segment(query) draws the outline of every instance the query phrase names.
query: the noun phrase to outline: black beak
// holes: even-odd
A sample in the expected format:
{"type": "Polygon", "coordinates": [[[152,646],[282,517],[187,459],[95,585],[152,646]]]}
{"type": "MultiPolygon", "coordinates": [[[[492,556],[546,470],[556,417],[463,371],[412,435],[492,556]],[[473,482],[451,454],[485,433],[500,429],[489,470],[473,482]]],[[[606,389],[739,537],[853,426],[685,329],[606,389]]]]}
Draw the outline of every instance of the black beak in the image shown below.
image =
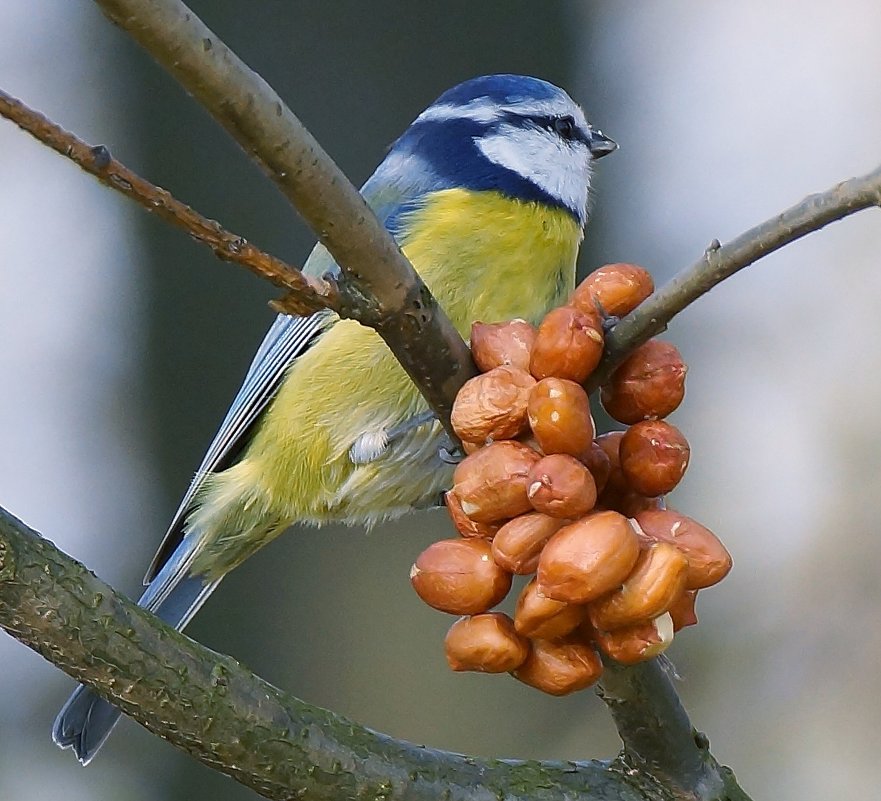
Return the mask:
{"type": "Polygon", "coordinates": [[[618,149],[618,144],[613,140],[605,135],[600,131],[596,129],[590,129],[589,133],[588,146],[590,153],[594,159],[598,159],[613,152],[618,149]]]}

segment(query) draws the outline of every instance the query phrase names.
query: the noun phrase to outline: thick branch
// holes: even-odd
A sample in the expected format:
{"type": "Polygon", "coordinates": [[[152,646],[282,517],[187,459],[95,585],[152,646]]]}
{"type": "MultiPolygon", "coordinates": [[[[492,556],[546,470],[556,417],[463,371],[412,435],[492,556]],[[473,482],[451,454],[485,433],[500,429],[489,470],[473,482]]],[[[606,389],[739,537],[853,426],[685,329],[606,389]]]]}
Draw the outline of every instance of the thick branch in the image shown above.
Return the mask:
{"type": "Polygon", "coordinates": [[[342,269],[340,313],[377,330],[449,430],[450,405],[458,389],[475,371],[469,352],[455,328],[408,263],[394,241],[353,186],[277,94],[261,77],[251,70],[180,0],[95,0],[109,19],[127,32],[168,70],[214,117],[259,164],[300,213],[342,269]]]}
{"type": "Polygon", "coordinates": [[[469,801],[553,801],[564,797],[569,801],[670,801],[674,798],[647,773],[599,762],[545,763],[477,759],[424,748],[378,734],[327,711],[305,704],[250,673],[230,657],[217,654],[176,632],[122,596],[5,511],[0,508],[0,626],[75,678],[88,684],[150,730],[270,799],[358,800],[469,801]]]}
{"type": "Polygon", "coordinates": [[[863,209],[881,205],[881,165],[870,173],[844,181],[823,192],[811,195],[783,212],[743,233],[723,246],[715,239],[697,262],[679,273],[629,315],[618,323],[606,340],[606,349],[602,363],[589,379],[587,388],[594,390],[607,381],[614,369],[634,348],[665,330],[670,320],[691,303],[727,278],[763,257],[812,232],[863,209]]]}
{"type": "Polygon", "coordinates": [[[41,142],[72,161],[107,186],[120,192],[146,209],[185,231],[193,238],[208,245],[218,258],[241,265],[286,291],[284,312],[295,314],[306,314],[325,308],[336,309],[339,303],[334,286],[325,281],[307,276],[275,257],[262,251],[241,237],[226,230],[215,221],[208,219],[175,198],[167,191],[150,183],[113,158],[107,148],[102,145],[92,147],[0,89],[0,115],[7,118],[41,142]]]}

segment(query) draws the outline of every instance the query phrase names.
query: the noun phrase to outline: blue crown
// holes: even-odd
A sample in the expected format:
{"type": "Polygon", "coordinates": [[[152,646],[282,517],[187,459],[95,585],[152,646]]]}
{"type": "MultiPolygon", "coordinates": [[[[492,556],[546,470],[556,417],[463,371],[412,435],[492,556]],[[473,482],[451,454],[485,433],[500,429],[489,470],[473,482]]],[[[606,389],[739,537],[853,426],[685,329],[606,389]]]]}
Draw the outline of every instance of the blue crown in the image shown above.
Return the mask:
{"type": "Polygon", "coordinates": [[[560,89],[549,82],[533,77],[510,74],[499,74],[477,77],[466,81],[444,92],[432,105],[464,105],[477,99],[484,98],[500,106],[513,104],[526,100],[549,100],[564,95],[560,89]]]}

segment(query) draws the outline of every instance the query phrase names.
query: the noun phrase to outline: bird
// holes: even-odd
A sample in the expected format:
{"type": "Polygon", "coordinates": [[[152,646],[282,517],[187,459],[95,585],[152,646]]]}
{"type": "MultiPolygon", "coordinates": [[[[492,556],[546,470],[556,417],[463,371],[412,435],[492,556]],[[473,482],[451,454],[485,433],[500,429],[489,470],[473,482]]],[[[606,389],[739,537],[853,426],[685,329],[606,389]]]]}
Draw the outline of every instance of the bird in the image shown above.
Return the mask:
{"type": "MultiPolygon", "coordinates": [[[[226,574],[291,525],[337,522],[368,527],[434,504],[451,482],[453,468],[441,449],[444,430],[398,362],[373,330],[325,310],[306,316],[279,315],[272,324],[185,495],[148,570],[139,604],[173,627],[183,629],[226,574]]],[[[473,322],[522,318],[537,324],[549,309],[564,302],[574,287],[577,254],[588,215],[593,162],[617,149],[617,143],[589,124],[580,106],[561,88],[534,76],[499,74],[471,78],[444,92],[408,126],[361,189],[363,197],[392,236],[464,338],[473,322]]],[[[59,712],[51,734],[61,748],[71,748],[84,766],[95,756],[121,715],[118,709],[81,684],[59,712]]],[[[323,245],[317,243],[303,270],[312,276],[339,275],[340,269],[323,245]]]]}

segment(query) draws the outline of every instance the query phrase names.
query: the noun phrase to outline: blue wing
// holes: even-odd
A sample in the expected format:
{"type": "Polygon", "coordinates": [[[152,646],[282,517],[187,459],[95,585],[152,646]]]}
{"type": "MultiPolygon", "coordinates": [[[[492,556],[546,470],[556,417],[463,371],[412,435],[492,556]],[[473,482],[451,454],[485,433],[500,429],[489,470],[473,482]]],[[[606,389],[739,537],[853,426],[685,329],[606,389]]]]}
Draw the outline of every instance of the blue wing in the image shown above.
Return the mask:
{"type": "Polygon", "coordinates": [[[185,519],[207,475],[213,471],[224,469],[240,451],[247,440],[248,432],[272,398],[286,370],[321,332],[333,323],[333,316],[327,312],[320,312],[308,317],[279,315],[272,324],[251,365],[242,384],[195,474],[173,518],[165,536],[145,576],[145,585],[150,583],[181,541],[185,519]]]}

